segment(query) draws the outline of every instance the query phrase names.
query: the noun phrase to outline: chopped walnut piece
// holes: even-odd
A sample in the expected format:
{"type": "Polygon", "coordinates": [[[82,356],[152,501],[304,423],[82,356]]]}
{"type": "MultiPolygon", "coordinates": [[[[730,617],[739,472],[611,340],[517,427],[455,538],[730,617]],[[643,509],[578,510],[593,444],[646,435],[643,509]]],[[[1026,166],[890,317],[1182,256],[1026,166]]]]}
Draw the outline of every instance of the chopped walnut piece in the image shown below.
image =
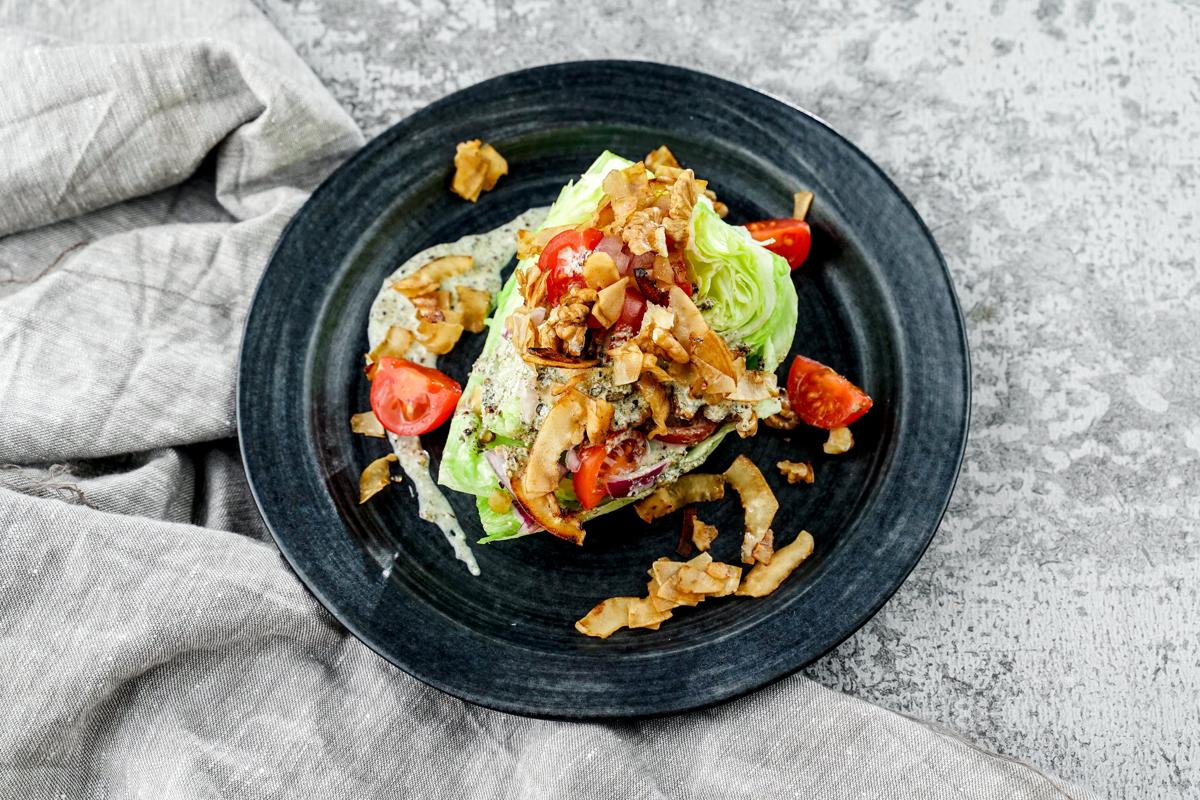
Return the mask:
{"type": "Polygon", "coordinates": [[[813,484],[815,479],[813,468],[810,462],[795,462],[784,460],[780,460],[776,465],[781,473],[787,480],[789,484],[804,483],[809,484],[813,484]]]}
{"type": "Polygon", "coordinates": [[[678,363],[686,363],[691,359],[688,353],[671,332],[656,327],[652,333],[652,342],[672,361],[678,363]]]}
{"type": "Polygon", "coordinates": [[[781,430],[792,430],[796,428],[800,422],[799,418],[791,408],[785,393],[780,398],[782,406],[779,412],[762,420],[767,426],[781,430]]]}
{"type": "Polygon", "coordinates": [[[537,328],[539,347],[557,349],[568,355],[576,357],[581,356],[586,342],[586,323],[591,311],[591,305],[598,299],[595,290],[574,288],[564,297],[561,304],[551,308],[545,322],[537,328]]]}
{"type": "Polygon", "coordinates": [[[847,427],[840,427],[830,430],[827,441],[823,445],[823,451],[827,454],[842,454],[847,452],[852,449],[854,442],[850,429],[847,427]]]}
{"type": "Polygon", "coordinates": [[[635,211],[628,218],[620,233],[621,237],[634,255],[652,252],[663,257],[667,256],[666,236],[662,228],[664,213],[662,209],[655,207],[650,207],[635,211]]]}
{"type": "Polygon", "coordinates": [[[492,190],[501,176],[508,173],[508,164],[495,148],[477,139],[459,143],[456,147],[456,153],[454,159],[455,170],[450,189],[463,198],[473,203],[477,201],[482,191],[492,190]]]}
{"type": "Polygon", "coordinates": [[[697,517],[694,519],[691,537],[693,543],[698,550],[702,551],[708,551],[719,532],[715,526],[704,522],[697,517]]]}

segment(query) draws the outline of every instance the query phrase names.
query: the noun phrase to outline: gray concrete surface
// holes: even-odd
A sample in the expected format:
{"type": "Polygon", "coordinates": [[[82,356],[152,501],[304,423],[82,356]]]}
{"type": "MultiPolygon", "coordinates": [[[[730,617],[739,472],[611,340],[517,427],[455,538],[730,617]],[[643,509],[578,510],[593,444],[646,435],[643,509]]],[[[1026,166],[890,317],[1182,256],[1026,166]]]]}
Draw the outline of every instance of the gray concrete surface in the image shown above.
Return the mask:
{"type": "Polygon", "coordinates": [[[1114,797],[1159,797],[1200,795],[1200,399],[1200,275],[1197,268],[1200,150],[1200,5],[1194,0],[1116,3],[1091,0],[971,3],[910,0],[887,3],[653,3],[458,2],[362,0],[258,0],[369,135],[446,93],[502,72],[552,61],[600,57],[648,58],[705,70],[772,92],[819,114],[871,154],[908,194],[934,231],[951,266],[968,321],[976,375],[972,437],[956,498],[928,555],[891,603],[852,639],[807,672],[817,681],[905,713],[939,722],[988,747],[1114,797]]]}

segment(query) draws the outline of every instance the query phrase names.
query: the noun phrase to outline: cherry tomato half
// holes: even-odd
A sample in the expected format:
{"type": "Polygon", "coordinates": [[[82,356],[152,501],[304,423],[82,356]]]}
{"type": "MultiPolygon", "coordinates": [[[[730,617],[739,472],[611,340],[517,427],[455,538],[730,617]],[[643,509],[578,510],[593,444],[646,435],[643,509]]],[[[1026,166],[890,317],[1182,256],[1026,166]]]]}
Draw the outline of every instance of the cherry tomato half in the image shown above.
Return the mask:
{"type": "Polygon", "coordinates": [[[591,509],[597,506],[607,494],[605,487],[599,477],[607,455],[607,449],[602,443],[584,447],[580,449],[580,466],[573,476],[573,486],[577,498],[584,509],[591,509]]]}
{"type": "Polygon", "coordinates": [[[572,286],[585,286],[586,282],[582,273],[582,264],[584,256],[594,250],[604,236],[600,230],[589,228],[581,232],[577,230],[569,230],[559,233],[550,240],[540,255],[538,265],[541,270],[548,273],[546,288],[548,303],[553,306],[572,286]]]}
{"type": "Polygon", "coordinates": [[[811,244],[811,229],[805,221],[792,218],[783,218],[747,223],[745,226],[753,238],[760,241],[774,239],[772,243],[765,245],[768,249],[785,258],[792,270],[801,265],[809,255],[811,244]]]}
{"type": "Polygon", "coordinates": [[[788,374],[787,391],[789,402],[794,412],[807,424],[824,429],[832,429],[848,425],[858,419],[872,407],[872,400],[860,389],[831,368],[804,356],[797,356],[793,362],[788,374]]]}
{"type": "Polygon", "coordinates": [[[383,427],[398,435],[416,435],[425,433],[436,428],[448,419],[453,412],[462,392],[458,383],[440,371],[399,358],[385,357],[379,360],[372,381],[370,396],[371,407],[383,427]]]}

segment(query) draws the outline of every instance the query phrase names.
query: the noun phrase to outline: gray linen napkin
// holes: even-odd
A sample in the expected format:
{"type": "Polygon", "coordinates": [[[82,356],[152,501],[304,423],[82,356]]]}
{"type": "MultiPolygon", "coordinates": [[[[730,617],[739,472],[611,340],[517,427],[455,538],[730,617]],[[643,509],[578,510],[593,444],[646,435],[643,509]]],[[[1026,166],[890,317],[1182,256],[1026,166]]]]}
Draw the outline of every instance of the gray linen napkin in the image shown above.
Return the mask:
{"type": "Polygon", "coordinates": [[[0,1],[0,273],[0,798],[657,797],[1057,798],[1085,795],[1025,766],[979,750],[949,733],[824,689],[799,675],[718,709],[661,720],[608,725],[541,722],[485,711],[431,690],[382,661],[346,634],[299,585],[268,542],[247,491],[233,437],[233,384],[240,330],[253,287],[280,230],[316,184],[363,140],[353,123],[253,6],[232,0],[162,4],[106,0],[66,7],[0,1]]]}

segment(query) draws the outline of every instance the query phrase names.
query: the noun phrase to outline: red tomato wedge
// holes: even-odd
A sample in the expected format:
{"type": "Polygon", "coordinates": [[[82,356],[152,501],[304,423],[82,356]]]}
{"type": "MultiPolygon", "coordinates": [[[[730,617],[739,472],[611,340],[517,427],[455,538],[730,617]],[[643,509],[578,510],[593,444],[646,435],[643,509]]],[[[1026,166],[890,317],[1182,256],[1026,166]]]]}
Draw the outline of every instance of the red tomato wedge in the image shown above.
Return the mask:
{"type": "Polygon", "coordinates": [[[440,371],[399,358],[383,357],[378,362],[372,382],[370,396],[371,407],[382,426],[396,435],[419,435],[435,429],[451,416],[462,393],[458,383],[440,371]]]}
{"type": "Polygon", "coordinates": [[[606,495],[606,491],[600,478],[602,469],[607,455],[607,448],[602,444],[596,444],[581,448],[579,456],[580,466],[573,476],[573,486],[577,498],[584,509],[591,509],[597,506],[606,495]]]}
{"type": "Polygon", "coordinates": [[[548,302],[553,305],[573,286],[585,286],[586,282],[582,273],[583,256],[595,249],[604,236],[599,230],[590,228],[581,232],[577,230],[569,230],[559,233],[550,240],[540,255],[538,263],[539,269],[548,273],[546,288],[548,302]]]}
{"type": "Polygon", "coordinates": [[[858,419],[872,407],[872,400],[863,391],[831,368],[804,356],[797,356],[793,362],[788,374],[787,391],[789,402],[794,412],[807,424],[824,429],[832,429],[848,425],[858,419]]]}
{"type": "Polygon", "coordinates": [[[754,239],[761,241],[772,239],[772,243],[765,245],[768,249],[785,258],[792,270],[801,265],[809,255],[811,244],[811,230],[806,221],[792,218],[783,218],[748,223],[744,225],[754,239]]]}

